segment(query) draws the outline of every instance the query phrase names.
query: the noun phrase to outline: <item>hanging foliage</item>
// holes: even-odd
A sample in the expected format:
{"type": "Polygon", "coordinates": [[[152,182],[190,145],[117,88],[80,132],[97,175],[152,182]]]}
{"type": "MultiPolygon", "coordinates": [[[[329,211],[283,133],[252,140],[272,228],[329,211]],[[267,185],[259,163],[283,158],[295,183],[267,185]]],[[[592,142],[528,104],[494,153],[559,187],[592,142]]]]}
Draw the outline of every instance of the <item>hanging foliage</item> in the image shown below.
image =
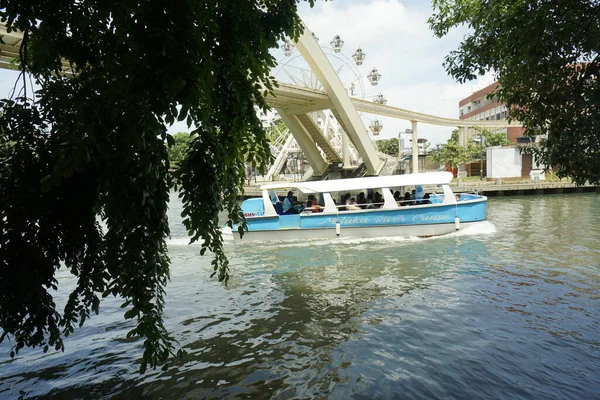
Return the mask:
{"type": "Polygon", "coordinates": [[[294,0],[252,2],[239,0],[209,1],[101,1],[35,0],[4,2],[0,14],[9,31],[16,30],[24,34],[18,64],[22,72],[14,98],[0,101],[0,341],[10,338],[14,341],[12,356],[25,346],[64,349],[63,338],[99,310],[101,297],[112,295],[123,299],[124,318],[137,321],[129,336],[144,338],[144,354],[141,370],[164,362],[175,350],[162,321],[164,294],[169,275],[167,206],[171,184],[167,146],[174,143],[166,128],[176,121],[186,121],[191,130],[190,146],[178,169],[179,192],[183,202],[184,222],[193,241],[200,241],[203,255],[208,249],[217,279],[227,282],[228,270],[217,214],[226,209],[231,223],[241,220],[235,195],[243,189],[245,160],[263,167],[270,158],[267,138],[253,106],[266,109],[262,82],[268,91],[274,86],[269,72],[276,61],[268,51],[286,36],[296,37],[301,29],[294,0]],[[59,285],[54,275],[59,268],[67,268],[78,280],[64,310],[57,310],[50,292],[59,285]],[[27,77],[33,78],[39,90],[32,94],[27,77]]]}

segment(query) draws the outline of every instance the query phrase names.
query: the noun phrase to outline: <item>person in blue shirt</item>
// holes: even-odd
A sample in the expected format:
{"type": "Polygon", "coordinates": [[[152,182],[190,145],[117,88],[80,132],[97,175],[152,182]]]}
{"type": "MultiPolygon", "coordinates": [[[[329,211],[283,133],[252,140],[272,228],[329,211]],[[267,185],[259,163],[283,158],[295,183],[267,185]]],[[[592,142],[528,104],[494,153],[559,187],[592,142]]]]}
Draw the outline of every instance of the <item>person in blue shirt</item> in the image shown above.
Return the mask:
{"type": "Polygon", "coordinates": [[[294,207],[293,192],[289,191],[283,202],[283,213],[284,215],[293,214],[298,214],[298,210],[294,207]]]}

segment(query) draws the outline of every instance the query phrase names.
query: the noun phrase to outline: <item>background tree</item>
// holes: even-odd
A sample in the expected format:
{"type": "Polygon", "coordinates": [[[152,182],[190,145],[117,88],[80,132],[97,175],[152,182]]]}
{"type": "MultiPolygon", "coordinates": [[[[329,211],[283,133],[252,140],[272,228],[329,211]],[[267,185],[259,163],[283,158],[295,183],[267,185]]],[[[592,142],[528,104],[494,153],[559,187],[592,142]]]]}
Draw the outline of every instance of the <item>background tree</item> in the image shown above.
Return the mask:
{"type": "Polygon", "coordinates": [[[488,130],[481,130],[480,133],[484,140],[484,146],[488,147],[499,146],[503,146],[510,145],[511,141],[507,137],[506,132],[492,132],[488,130]]]}
{"type": "Polygon", "coordinates": [[[190,147],[190,143],[192,142],[192,137],[189,133],[185,132],[180,132],[173,135],[172,136],[173,139],[171,144],[168,148],[168,157],[171,167],[177,167],[182,163],[185,158],[190,147]]]}
{"type": "Polygon", "coordinates": [[[17,98],[0,100],[0,143],[13,142],[12,151],[0,158],[0,340],[14,339],[13,355],[25,346],[64,349],[63,338],[99,310],[101,297],[111,295],[123,298],[124,318],[137,321],[127,337],[144,337],[142,371],[167,359],[175,351],[162,319],[165,289],[169,276],[167,203],[171,186],[167,142],[174,143],[166,128],[176,121],[186,121],[192,129],[189,149],[178,170],[184,221],[193,241],[201,241],[201,254],[210,251],[218,280],[228,280],[227,266],[217,213],[226,208],[230,224],[242,218],[235,196],[243,189],[245,160],[262,167],[271,158],[267,138],[254,108],[267,109],[262,82],[268,91],[274,85],[269,73],[276,62],[269,50],[286,36],[296,37],[301,27],[294,0],[256,2],[231,0],[162,2],[138,0],[102,1],[32,0],[5,2],[0,11],[0,20],[10,29],[24,33],[18,65],[22,72],[16,87],[17,98]],[[56,269],[65,267],[78,279],[63,312],[57,310],[50,291],[57,287],[56,269]],[[26,74],[33,78],[40,90],[32,94],[26,74]],[[61,59],[67,61],[71,69],[64,73],[61,59]]]}
{"type": "Polygon", "coordinates": [[[394,157],[398,157],[399,153],[399,142],[398,138],[392,138],[390,139],[382,139],[375,141],[377,149],[380,153],[386,154],[394,157]]]}
{"type": "Polygon", "coordinates": [[[458,144],[458,138],[459,134],[458,130],[453,130],[451,135],[446,144],[442,144],[438,146],[437,151],[438,152],[437,157],[440,163],[440,166],[444,166],[448,170],[456,171],[458,168],[458,164],[468,161],[472,159],[472,152],[463,147],[458,144]]]}
{"type": "Polygon", "coordinates": [[[600,39],[600,2],[593,0],[497,0],[492,2],[467,0],[433,0],[434,13],[429,20],[431,28],[438,37],[446,35],[451,28],[463,25],[469,26],[469,32],[458,49],[448,54],[444,64],[449,74],[459,82],[472,80],[489,70],[495,73],[500,84],[496,94],[507,104],[511,117],[523,123],[527,135],[534,135],[540,130],[547,135],[538,148],[530,147],[539,162],[548,167],[555,167],[559,177],[570,177],[577,183],[581,184],[588,180],[593,183],[600,183],[600,39]]]}
{"type": "Polygon", "coordinates": [[[483,142],[475,141],[469,142],[466,149],[468,161],[477,160],[481,159],[485,160],[487,155],[485,149],[488,147],[510,145],[512,141],[508,140],[506,132],[493,132],[489,130],[478,127],[473,128],[479,133],[479,137],[483,137],[483,142]]]}

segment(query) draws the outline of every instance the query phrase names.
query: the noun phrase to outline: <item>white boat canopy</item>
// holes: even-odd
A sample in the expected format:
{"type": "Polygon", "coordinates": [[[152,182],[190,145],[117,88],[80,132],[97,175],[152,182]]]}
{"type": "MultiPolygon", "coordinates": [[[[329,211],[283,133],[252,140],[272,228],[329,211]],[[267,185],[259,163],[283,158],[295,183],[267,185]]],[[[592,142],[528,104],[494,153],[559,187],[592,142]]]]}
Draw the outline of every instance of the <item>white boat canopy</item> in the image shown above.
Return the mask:
{"type": "Polygon", "coordinates": [[[453,180],[453,173],[445,171],[443,172],[433,172],[414,174],[399,175],[356,178],[316,181],[298,182],[279,182],[260,186],[261,190],[293,189],[297,189],[304,193],[322,193],[348,191],[352,191],[364,189],[371,189],[423,185],[447,185],[453,180]]]}

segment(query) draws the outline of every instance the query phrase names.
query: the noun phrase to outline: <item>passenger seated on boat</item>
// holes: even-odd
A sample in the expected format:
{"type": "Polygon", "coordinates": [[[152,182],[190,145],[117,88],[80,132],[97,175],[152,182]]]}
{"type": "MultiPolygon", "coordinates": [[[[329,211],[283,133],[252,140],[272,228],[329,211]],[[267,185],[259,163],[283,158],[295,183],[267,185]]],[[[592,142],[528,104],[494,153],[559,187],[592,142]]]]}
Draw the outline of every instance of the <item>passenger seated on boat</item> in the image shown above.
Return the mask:
{"type": "Polygon", "coordinates": [[[356,204],[356,200],[353,198],[351,198],[348,203],[347,205],[347,209],[350,211],[351,210],[361,210],[361,208],[357,205],[356,204]]]}
{"type": "Polygon", "coordinates": [[[369,193],[367,196],[366,203],[366,208],[369,209],[373,209],[377,207],[373,204],[373,193],[369,193]]]}
{"type": "Polygon", "coordinates": [[[380,193],[379,192],[375,192],[374,197],[374,208],[381,208],[383,205],[384,201],[380,193]]]}
{"type": "Polygon", "coordinates": [[[313,195],[309,195],[306,203],[306,207],[307,209],[311,208],[313,203],[315,200],[314,196],[313,195]]]}
{"type": "Polygon", "coordinates": [[[283,203],[283,214],[285,215],[294,214],[298,214],[299,210],[298,209],[293,206],[295,206],[295,202],[293,200],[293,192],[289,191],[283,203]]]}
{"type": "Polygon", "coordinates": [[[309,194],[306,208],[310,210],[314,213],[320,212],[324,209],[318,204],[317,200],[314,195],[310,195],[309,194]]]}
{"type": "Polygon", "coordinates": [[[367,203],[366,198],[364,192],[360,192],[356,199],[356,204],[358,205],[360,209],[366,209],[367,207],[367,203]]]}
{"type": "Polygon", "coordinates": [[[423,198],[423,200],[419,203],[423,205],[426,204],[432,204],[432,202],[430,200],[430,194],[428,193],[426,193],[423,198]]]}
{"type": "Polygon", "coordinates": [[[461,198],[460,194],[457,194],[455,195],[456,201],[460,201],[461,199],[461,198]]]}
{"type": "Polygon", "coordinates": [[[348,206],[350,205],[350,201],[353,200],[355,205],[355,199],[350,197],[352,196],[348,192],[345,196],[345,199],[344,204],[347,206],[342,210],[346,211],[349,210],[348,206]]]}
{"type": "Polygon", "coordinates": [[[401,206],[407,206],[412,205],[412,203],[411,196],[409,192],[406,192],[403,201],[401,202],[401,206]]]}
{"type": "Polygon", "coordinates": [[[339,211],[346,211],[347,209],[347,207],[346,206],[350,198],[350,194],[348,193],[344,195],[341,196],[339,205],[340,203],[339,211]]]}
{"type": "Polygon", "coordinates": [[[402,200],[401,194],[400,191],[395,191],[393,195],[394,198],[396,202],[398,202],[402,200]]]}

